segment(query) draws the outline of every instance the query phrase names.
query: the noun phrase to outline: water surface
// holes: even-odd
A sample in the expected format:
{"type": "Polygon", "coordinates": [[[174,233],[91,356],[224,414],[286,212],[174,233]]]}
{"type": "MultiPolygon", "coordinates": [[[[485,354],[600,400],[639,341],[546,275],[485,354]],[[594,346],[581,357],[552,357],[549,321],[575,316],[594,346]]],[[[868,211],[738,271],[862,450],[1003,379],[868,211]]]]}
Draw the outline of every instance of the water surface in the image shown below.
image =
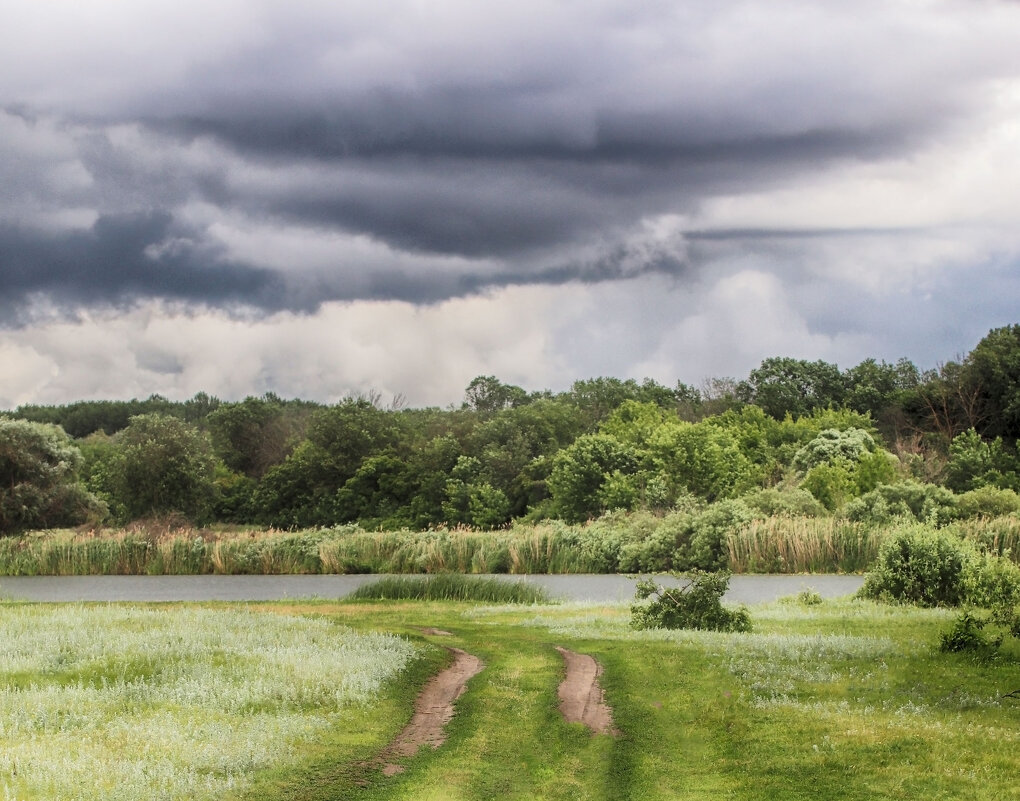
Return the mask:
{"type": "MultiPolygon", "coordinates": [[[[265,601],[305,598],[337,599],[346,596],[360,586],[378,579],[378,575],[252,575],[238,576],[203,575],[199,576],[144,576],[0,577],[0,599],[52,602],[90,601],[111,602],[265,601]]],[[[864,577],[851,575],[740,575],[732,577],[726,600],[751,604],[769,601],[810,588],[827,598],[851,594],[861,586],[864,577]]],[[[509,581],[524,581],[545,587],[553,597],[566,600],[611,602],[628,600],[634,597],[634,580],[622,575],[540,575],[522,576],[500,575],[494,577],[509,581]]]]}

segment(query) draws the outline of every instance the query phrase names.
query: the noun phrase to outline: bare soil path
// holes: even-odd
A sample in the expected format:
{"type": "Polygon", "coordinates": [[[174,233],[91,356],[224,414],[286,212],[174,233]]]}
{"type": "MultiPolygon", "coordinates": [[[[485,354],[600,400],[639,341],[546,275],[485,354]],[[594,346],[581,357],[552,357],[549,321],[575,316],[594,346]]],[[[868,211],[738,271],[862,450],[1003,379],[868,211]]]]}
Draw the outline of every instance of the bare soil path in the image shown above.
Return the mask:
{"type": "Polygon", "coordinates": [[[556,650],[563,656],[566,666],[566,677],[558,687],[559,707],[560,711],[566,721],[583,723],[594,733],[606,733],[614,735],[619,733],[613,725],[611,708],[606,704],[603,691],[598,681],[602,671],[601,665],[591,656],[577,653],[558,646],[556,650]]]}
{"type": "Polygon", "coordinates": [[[455,701],[465,691],[468,680],[479,673],[484,666],[480,659],[458,648],[449,648],[456,658],[451,666],[430,679],[416,700],[413,717],[401,732],[372,762],[380,767],[384,775],[394,775],[405,770],[398,760],[413,756],[421,746],[429,745],[437,749],[446,739],[445,726],[453,718],[455,701]]]}

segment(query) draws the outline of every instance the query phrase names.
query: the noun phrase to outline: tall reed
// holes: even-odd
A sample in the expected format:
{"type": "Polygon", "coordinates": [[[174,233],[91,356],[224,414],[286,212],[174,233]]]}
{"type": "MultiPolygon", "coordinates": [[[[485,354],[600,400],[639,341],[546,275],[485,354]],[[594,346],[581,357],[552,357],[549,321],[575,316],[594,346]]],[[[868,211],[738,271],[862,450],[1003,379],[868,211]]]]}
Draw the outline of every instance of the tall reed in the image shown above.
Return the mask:
{"type": "Polygon", "coordinates": [[[761,520],[755,520],[729,535],[727,541],[730,569],[737,573],[816,573],[837,572],[852,573],[865,571],[876,556],[882,539],[882,529],[872,525],[833,518],[817,518],[777,516],[761,520]]]}

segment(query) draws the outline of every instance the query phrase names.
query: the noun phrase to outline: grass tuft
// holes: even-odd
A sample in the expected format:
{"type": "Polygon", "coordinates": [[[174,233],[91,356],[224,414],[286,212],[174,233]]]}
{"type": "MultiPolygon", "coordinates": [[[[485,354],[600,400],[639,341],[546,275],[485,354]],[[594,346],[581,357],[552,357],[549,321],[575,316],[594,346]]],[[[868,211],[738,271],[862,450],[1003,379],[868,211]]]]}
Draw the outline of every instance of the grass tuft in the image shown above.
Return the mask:
{"type": "Polygon", "coordinates": [[[388,577],[362,586],[348,597],[352,599],[450,601],[478,601],[488,603],[514,603],[519,604],[550,603],[549,595],[544,588],[522,582],[453,574],[438,574],[421,577],[388,577]]]}

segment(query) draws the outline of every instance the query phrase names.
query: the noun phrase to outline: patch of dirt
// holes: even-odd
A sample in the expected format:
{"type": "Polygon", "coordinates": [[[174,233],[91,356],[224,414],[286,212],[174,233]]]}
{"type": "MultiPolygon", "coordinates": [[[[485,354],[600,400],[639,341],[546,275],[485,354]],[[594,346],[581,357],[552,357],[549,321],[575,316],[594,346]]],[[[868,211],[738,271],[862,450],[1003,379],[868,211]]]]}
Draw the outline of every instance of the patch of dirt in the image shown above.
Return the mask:
{"type": "Polygon", "coordinates": [[[480,659],[458,648],[449,648],[455,657],[453,664],[430,679],[416,700],[413,717],[401,732],[369,765],[379,767],[384,775],[391,776],[404,771],[404,767],[398,762],[403,758],[414,756],[420,747],[428,744],[437,749],[446,739],[445,726],[452,719],[454,712],[454,703],[465,691],[467,681],[481,671],[484,666],[480,659]]]}
{"type": "Polygon", "coordinates": [[[560,711],[566,721],[572,723],[582,723],[594,733],[616,735],[620,732],[613,727],[612,711],[605,701],[603,691],[598,681],[602,671],[601,665],[589,655],[579,654],[558,646],[556,650],[563,656],[566,666],[566,677],[558,687],[559,707],[560,711]]]}
{"type": "Polygon", "coordinates": [[[421,629],[422,633],[429,636],[453,636],[451,632],[435,628],[430,627],[426,627],[421,629]]]}

